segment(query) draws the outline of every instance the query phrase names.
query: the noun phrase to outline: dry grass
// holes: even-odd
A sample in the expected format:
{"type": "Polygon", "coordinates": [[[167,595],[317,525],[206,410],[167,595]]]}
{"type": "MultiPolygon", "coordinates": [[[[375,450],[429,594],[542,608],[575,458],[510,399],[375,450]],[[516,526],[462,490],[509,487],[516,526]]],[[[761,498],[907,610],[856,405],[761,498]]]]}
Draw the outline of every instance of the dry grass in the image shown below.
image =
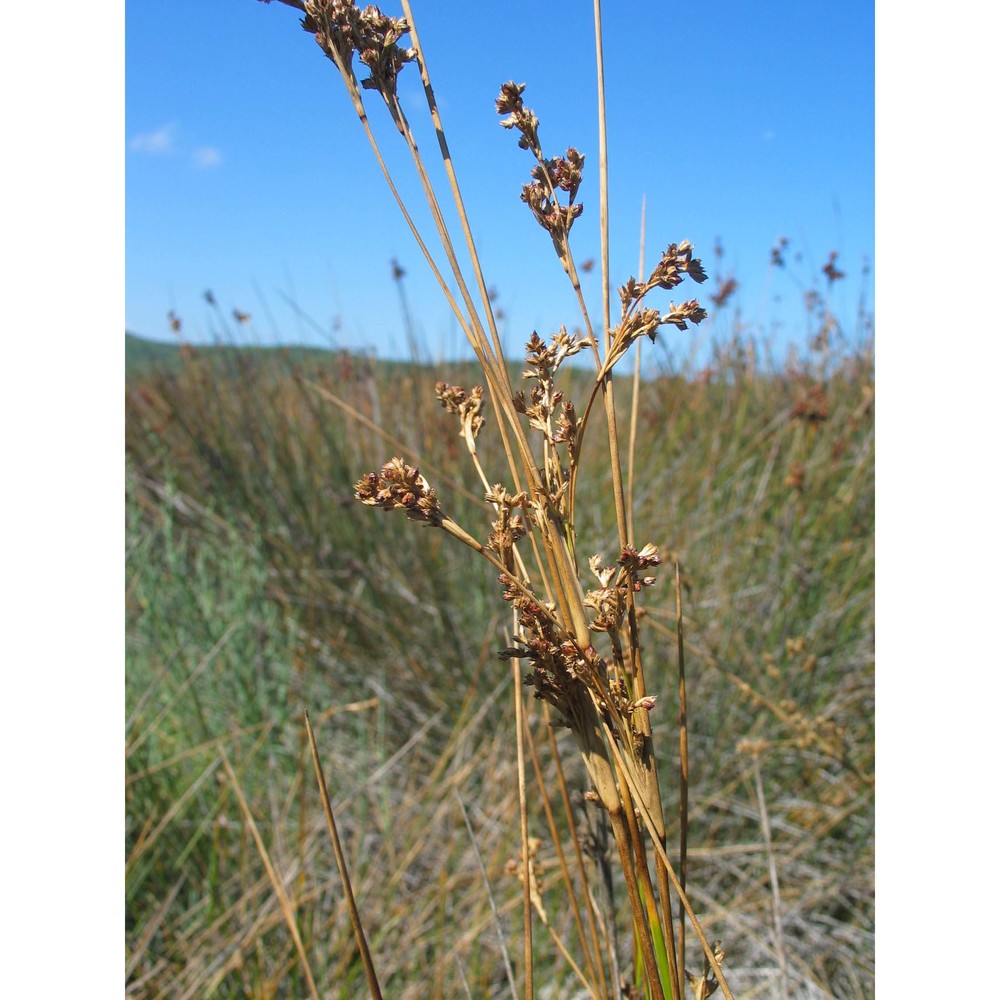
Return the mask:
{"type": "MultiPolygon", "coordinates": [[[[218,779],[227,749],[277,871],[285,877],[320,991],[347,998],[364,989],[303,738],[301,708],[311,709],[352,878],[386,996],[463,996],[508,995],[487,893],[453,793],[465,802],[502,916],[504,938],[516,952],[519,887],[503,870],[517,852],[517,796],[509,674],[494,658],[504,641],[491,572],[477,572],[440,534],[371,515],[349,501],[350,483],[384,448],[334,407],[318,404],[295,373],[248,355],[229,373],[203,357],[129,387],[129,517],[128,944],[131,996],[201,996],[217,980],[219,996],[298,996],[305,990],[283,918],[229,783],[218,779]]],[[[852,767],[870,774],[873,750],[873,437],[869,361],[850,357],[825,375],[750,372],[720,355],[712,380],[665,373],[645,383],[637,515],[682,559],[691,751],[690,891],[711,935],[727,941],[730,984],[740,994],[777,991],[774,904],[751,751],[757,749],[782,907],[781,927],[791,995],[870,996],[873,970],[873,797],[852,767]],[[792,414],[805,386],[816,379],[826,386],[830,416],[811,430],[792,414]],[[846,761],[801,740],[819,714],[845,729],[846,761]],[[807,470],[802,490],[785,483],[800,464],[807,470]]],[[[426,441],[427,464],[472,488],[473,476],[447,434],[434,429],[433,371],[381,369],[344,381],[333,358],[319,370],[297,372],[313,383],[326,377],[341,397],[426,441]],[[421,428],[399,419],[416,409],[432,417],[421,428]]],[[[669,679],[676,617],[674,588],[663,578],[646,618],[648,663],[657,688],[669,679]]],[[[613,535],[602,482],[580,500],[590,530],[613,535]]],[[[573,995],[575,975],[553,956],[535,972],[558,995],[573,995]]],[[[562,938],[574,941],[574,921],[553,896],[543,896],[562,938]]],[[[544,775],[555,767],[544,724],[532,728],[544,775]]],[[[676,815],[676,788],[667,783],[665,813],[676,815]]],[[[454,493],[456,508],[474,516],[480,507],[454,493]]],[[[583,769],[568,762],[568,782],[580,789],[583,769]]],[[[677,711],[667,698],[656,710],[668,722],[677,711]]],[[[558,864],[550,843],[541,859],[558,864]]]]}
{"type": "MultiPolygon", "coordinates": [[[[305,25],[337,68],[381,164],[361,93],[377,92],[408,146],[437,228],[440,251],[410,225],[453,308],[475,354],[486,391],[413,365],[387,381],[377,366],[285,372],[234,353],[230,373],[210,358],[189,357],[179,375],[150,379],[129,389],[131,620],[136,623],[128,725],[130,996],[380,994],[403,996],[637,996],[861,995],[871,986],[872,680],[872,369],[868,353],[834,354],[827,324],[808,362],[764,372],[738,346],[700,376],[669,372],[616,389],[615,368],[645,338],[704,319],[699,302],[656,304],[664,291],[707,278],[689,243],[671,244],[646,276],[624,282],[615,324],[603,226],[604,317],[594,324],[585,305],[569,240],[585,161],[576,150],[546,158],[521,85],[504,84],[496,108],[536,162],[522,194],[578,295],[582,332],[528,340],[522,390],[504,357],[408,6],[406,22],[336,1],[286,2],[306,11],[305,25]],[[472,269],[466,277],[395,93],[395,75],[411,61],[421,70],[472,269]],[[325,823],[311,781],[311,756],[298,712],[312,708],[332,798],[325,823]],[[374,961],[366,973],[344,905],[352,888],[374,961]],[[344,846],[345,889],[333,874],[323,826],[344,846]],[[372,520],[353,500],[406,516],[372,520]],[[591,375],[564,363],[577,353],[591,356],[591,375]],[[351,65],[355,51],[371,76],[362,88],[351,65]],[[498,649],[535,698],[495,660],[498,649]],[[387,448],[394,458],[356,480],[387,448]]],[[[608,208],[604,149],[599,157],[602,219],[608,208]]]]}

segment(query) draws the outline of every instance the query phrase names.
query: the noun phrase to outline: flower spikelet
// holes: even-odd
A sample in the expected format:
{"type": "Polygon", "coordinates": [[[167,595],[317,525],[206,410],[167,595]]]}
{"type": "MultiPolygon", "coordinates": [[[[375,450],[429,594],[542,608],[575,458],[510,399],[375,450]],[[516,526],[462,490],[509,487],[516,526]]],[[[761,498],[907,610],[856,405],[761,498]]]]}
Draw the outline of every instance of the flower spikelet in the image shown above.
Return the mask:
{"type": "Polygon", "coordinates": [[[451,385],[443,381],[438,381],[435,386],[435,394],[441,404],[447,411],[456,415],[461,419],[461,435],[473,439],[477,437],[485,421],[482,414],[484,387],[478,384],[468,391],[459,386],[451,385]]]}
{"type": "Polygon", "coordinates": [[[654,267],[646,287],[659,287],[669,290],[677,286],[686,274],[698,283],[702,283],[708,278],[702,267],[701,260],[692,256],[693,250],[692,244],[685,240],[680,245],[672,244],[663,252],[660,262],[654,267]]]}
{"type": "Polygon", "coordinates": [[[384,510],[403,510],[409,519],[440,527],[444,520],[436,493],[417,469],[406,464],[401,458],[395,457],[385,464],[379,473],[370,472],[355,485],[355,498],[365,505],[376,506],[384,510]]]}
{"type": "Polygon", "coordinates": [[[549,232],[557,249],[562,252],[572,224],[583,212],[583,204],[560,205],[554,200],[552,191],[545,183],[536,180],[522,188],[521,199],[528,205],[540,226],[549,232]]]}
{"type": "Polygon", "coordinates": [[[655,583],[655,578],[650,576],[642,575],[644,570],[658,566],[662,563],[662,558],[658,553],[658,547],[652,544],[647,544],[640,550],[636,550],[634,546],[626,546],[622,550],[618,563],[628,575],[633,591],[638,592],[642,589],[655,583]]]}
{"type": "Polygon", "coordinates": [[[357,36],[359,59],[369,68],[370,77],[362,81],[363,88],[378,90],[388,102],[395,98],[398,74],[404,65],[416,58],[416,51],[411,48],[403,48],[397,44],[400,38],[409,32],[409,27],[405,19],[385,15],[375,6],[369,5],[361,12],[357,25],[357,36]]]}
{"type": "Polygon", "coordinates": [[[699,324],[707,317],[707,311],[695,300],[690,300],[679,305],[670,302],[670,312],[661,317],[661,323],[675,325],[681,330],[686,330],[688,321],[699,324]]]}
{"type": "Polygon", "coordinates": [[[534,687],[536,698],[547,701],[572,725],[575,701],[583,695],[584,679],[593,672],[587,657],[597,657],[592,649],[583,651],[555,619],[553,605],[541,602],[534,598],[529,585],[506,573],[499,578],[504,587],[503,597],[512,603],[516,611],[519,630],[518,644],[499,651],[500,659],[521,658],[531,661],[532,669],[524,678],[524,684],[534,687]]]}
{"type": "Polygon", "coordinates": [[[598,588],[588,591],[583,599],[586,606],[598,612],[590,623],[590,628],[596,632],[614,632],[619,629],[627,609],[627,599],[625,590],[613,582],[616,575],[615,566],[603,567],[601,556],[595,555],[589,559],[589,566],[601,585],[598,588]]]}
{"type": "Polygon", "coordinates": [[[344,68],[350,68],[354,53],[357,48],[357,24],[360,13],[353,2],[346,0],[305,0],[305,16],[301,22],[304,29],[314,35],[317,43],[327,56],[335,63],[334,50],[339,56],[344,68]]]}
{"type": "Polygon", "coordinates": [[[524,106],[521,96],[525,89],[526,84],[517,84],[512,81],[502,85],[496,104],[497,114],[509,116],[500,121],[501,126],[506,129],[515,129],[522,134],[517,144],[522,148],[530,151],[541,160],[541,150],[538,137],[538,119],[532,111],[524,106]]]}
{"type": "Polygon", "coordinates": [[[497,518],[493,523],[487,546],[491,550],[495,552],[509,568],[513,564],[513,549],[516,544],[527,532],[522,515],[514,513],[517,508],[522,507],[527,499],[527,493],[523,491],[512,495],[502,485],[496,484],[486,494],[485,499],[497,509],[497,518]]]}
{"type": "Polygon", "coordinates": [[[360,10],[352,0],[305,0],[304,7],[306,15],[302,22],[303,29],[315,35],[316,41],[331,60],[337,63],[336,53],[345,69],[350,71],[353,55],[357,51],[360,61],[369,69],[369,77],[360,82],[362,87],[379,91],[389,105],[395,101],[398,74],[404,65],[416,58],[416,50],[402,47],[397,42],[410,30],[406,20],[383,14],[377,6],[370,5],[360,10]]]}
{"type": "Polygon", "coordinates": [[[558,188],[568,193],[570,205],[574,202],[582,180],[582,175],[585,156],[571,146],[567,149],[565,157],[556,157],[532,168],[531,174],[534,179],[545,185],[550,181],[553,188],[558,188]]]}
{"type": "Polygon", "coordinates": [[[556,422],[556,427],[552,440],[557,443],[565,443],[572,463],[576,462],[578,456],[577,443],[579,428],[574,402],[565,399],[562,403],[562,410],[556,422]]]}

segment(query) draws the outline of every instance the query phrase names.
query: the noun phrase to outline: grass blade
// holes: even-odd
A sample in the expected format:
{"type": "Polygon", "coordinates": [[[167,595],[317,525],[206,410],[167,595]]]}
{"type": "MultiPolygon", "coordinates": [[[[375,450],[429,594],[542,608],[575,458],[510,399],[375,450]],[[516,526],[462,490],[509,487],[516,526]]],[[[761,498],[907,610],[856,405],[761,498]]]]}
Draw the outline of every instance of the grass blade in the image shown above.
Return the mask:
{"type": "Polygon", "coordinates": [[[382,996],[363,926],[356,904],[351,882],[331,806],[317,747],[308,712],[305,712],[305,725],[328,831],[333,848],[345,895],[358,948],[364,967],[372,1000],[381,1000],[382,996]]]}
{"type": "Polygon", "coordinates": [[[294,909],[281,881],[278,877],[262,839],[238,779],[232,767],[225,749],[222,749],[222,761],[238,800],[241,811],[249,828],[273,889],[277,898],[300,960],[310,993],[314,1000],[319,1000],[319,995],[296,921],[294,909]]]}

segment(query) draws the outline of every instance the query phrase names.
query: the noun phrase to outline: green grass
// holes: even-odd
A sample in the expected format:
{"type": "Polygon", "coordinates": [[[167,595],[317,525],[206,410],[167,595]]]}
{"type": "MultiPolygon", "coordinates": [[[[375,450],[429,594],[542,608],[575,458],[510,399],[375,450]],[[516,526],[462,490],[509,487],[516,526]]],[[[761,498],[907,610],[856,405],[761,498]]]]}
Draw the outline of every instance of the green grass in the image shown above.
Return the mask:
{"type": "MultiPolygon", "coordinates": [[[[455,997],[507,996],[503,958],[474,851],[482,853],[515,969],[519,958],[519,884],[502,870],[519,849],[510,674],[494,653],[505,644],[494,572],[469,560],[444,534],[374,514],[351,500],[353,482],[397,449],[323,397],[316,385],[403,439],[457,521],[485,535],[486,520],[453,421],[433,400],[434,380],[468,381],[468,366],[432,370],[322,352],[295,354],[229,349],[133,367],[127,385],[127,994],[132,997],[299,997],[307,994],[293,944],[222,762],[228,757],[295,910],[313,973],[324,996],[357,997],[365,990],[308,760],[300,713],[312,714],[357,896],[385,996],[455,997]],[[457,791],[476,830],[475,850],[463,827],[457,791]]],[[[775,371],[760,370],[737,351],[719,349],[710,375],[664,370],[643,382],[634,492],[641,535],[681,556],[691,735],[691,893],[710,937],[725,940],[727,977],[737,996],[771,995],[781,965],[793,996],[866,996],[873,991],[873,802],[874,372],[869,352],[812,357],[775,371]],[[822,387],[827,415],[814,421],[795,411],[815,384],[822,387]],[[765,849],[755,760],[770,826],[772,858],[765,849]],[[780,935],[776,932],[769,859],[778,871],[780,935]]],[[[665,779],[674,774],[675,596],[669,574],[663,574],[647,601],[646,670],[665,692],[653,713],[665,779]]],[[[617,535],[607,485],[592,481],[581,499],[579,533],[613,556],[617,535]]],[[[572,996],[577,980],[540,942],[535,945],[540,996],[572,996]]],[[[559,933],[571,941],[576,933],[556,898],[546,901],[559,933]]],[[[531,726],[547,769],[546,729],[537,713],[531,726]]],[[[676,812],[675,789],[664,779],[668,824],[676,812]]],[[[629,392],[622,378],[618,401],[627,427],[629,392]]],[[[499,469],[500,457],[483,444],[483,465],[499,469]]]]}

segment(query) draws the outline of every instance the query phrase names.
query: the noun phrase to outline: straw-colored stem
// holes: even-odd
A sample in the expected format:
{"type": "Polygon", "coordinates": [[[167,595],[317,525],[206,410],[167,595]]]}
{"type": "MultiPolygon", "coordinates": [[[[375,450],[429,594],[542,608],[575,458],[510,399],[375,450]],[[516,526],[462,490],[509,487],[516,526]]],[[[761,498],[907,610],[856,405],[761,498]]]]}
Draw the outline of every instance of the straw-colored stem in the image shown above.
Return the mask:
{"type": "Polygon", "coordinates": [[[237,798],[240,808],[254,841],[277,899],[300,961],[310,994],[315,1000],[319,1000],[319,994],[301,936],[296,922],[294,908],[281,881],[278,877],[245,797],[238,779],[229,761],[227,752],[221,748],[222,762],[237,798]]]}
{"type": "Polygon", "coordinates": [[[533,1000],[534,994],[533,975],[532,919],[531,884],[530,871],[528,819],[524,758],[524,717],[519,660],[511,659],[511,665],[515,706],[515,722],[518,789],[518,801],[520,817],[521,847],[523,871],[522,913],[523,923],[523,945],[525,996],[526,1000],[533,1000]]]}
{"type": "MultiPolygon", "coordinates": [[[[628,457],[627,500],[626,508],[629,521],[629,534],[634,537],[634,523],[635,513],[634,504],[635,460],[638,432],[638,423],[640,388],[641,350],[642,342],[640,338],[635,345],[635,351],[631,399],[628,457]]],[[[644,194],[641,209],[638,273],[641,277],[645,272],[644,262],[646,215],[646,199],[644,194]]]]}
{"type": "MultiPolygon", "coordinates": [[[[568,864],[559,833],[551,801],[541,767],[531,727],[529,724],[524,730],[536,780],[536,785],[558,861],[563,884],[573,918],[576,925],[587,975],[580,977],[595,1000],[607,995],[606,984],[603,979],[603,968],[601,967],[601,981],[597,983],[597,972],[584,930],[577,894],[574,890],[568,864]]],[[[567,813],[572,823],[572,812],[568,809],[567,813]]],[[[568,805],[568,796],[564,796],[564,802],[568,805]]],[[[575,835],[571,826],[571,836],[575,835]]],[[[563,775],[560,767],[559,776],[563,775]]]]}
{"type": "Polygon", "coordinates": [[[605,355],[610,347],[610,277],[609,254],[609,207],[608,174],[607,130],[601,9],[601,0],[594,0],[594,12],[598,113],[599,141],[600,158],[599,163],[601,251],[603,311],[605,355]]]}
{"type": "Polygon", "coordinates": [[[360,915],[356,903],[350,878],[330,802],[326,783],[314,734],[311,725],[308,712],[304,712],[305,727],[311,752],[313,765],[324,811],[328,831],[333,849],[359,952],[364,967],[370,993],[374,1000],[381,1000],[382,996],[360,915]]]}
{"type": "MultiPolygon", "coordinates": [[[[686,888],[687,869],[688,811],[688,788],[689,774],[686,681],[684,651],[681,583],[679,562],[675,561],[675,578],[677,625],[679,718],[678,717],[680,766],[679,783],[679,877],[682,888],[686,888]]],[[[679,907],[678,917],[679,929],[679,951],[683,961],[685,941],[685,917],[683,908],[679,907]]]]}
{"type": "MultiPolygon", "coordinates": [[[[608,165],[601,0],[594,0],[594,8],[600,160],[602,282],[606,356],[610,354],[611,342],[610,299],[608,165]]],[[[639,793],[648,814],[647,821],[656,841],[662,845],[664,834],[662,807],[648,713],[645,708],[636,710],[634,721],[640,733],[645,737],[640,761],[644,770],[643,787],[639,793]]],[[[620,544],[623,548],[629,543],[629,519],[626,511],[621,462],[618,443],[612,372],[609,368],[599,380],[604,397],[608,431],[609,452],[620,544]]],[[[637,699],[646,695],[633,591],[628,591],[628,616],[632,673],[637,699]]],[[[666,905],[664,909],[665,925],[671,926],[670,910],[666,905]]],[[[673,973],[676,980],[677,955],[671,955],[673,973]]],[[[672,933],[670,943],[673,952],[672,933]]]]}
{"type": "Polygon", "coordinates": [[[596,922],[592,896],[589,885],[589,879],[575,820],[559,749],[556,742],[550,707],[547,703],[543,703],[544,715],[547,725],[548,740],[551,749],[570,839],[573,844],[577,868],[581,882],[582,892],[585,903],[591,944],[600,975],[602,995],[607,995],[608,991],[603,958],[604,952],[600,944],[600,937],[596,922]]]}
{"type": "MultiPolygon", "coordinates": [[[[671,996],[677,1000],[683,995],[680,990],[678,967],[669,900],[669,896],[663,898],[661,906],[661,914],[656,911],[656,896],[654,892],[645,851],[643,838],[638,824],[627,782],[623,782],[621,789],[623,809],[635,849],[635,866],[648,907],[651,912],[650,919],[657,919],[664,931],[668,962],[668,972],[671,982],[671,996]]],[[[661,896],[664,887],[661,886],[661,896]]]]}
{"type": "MultiPolygon", "coordinates": [[[[734,1000],[719,963],[686,894],[666,853],[664,845],[658,837],[653,837],[652,843],[685,910],[709,964],[715,974],[726,1000],[734,1000]]],[[[647,805],[638,794],[639,788],[637,779],[631,772],[623,756],[612,741],[610,747],[620,773],[628,783],[644,820],[650,828],[654,828],[654,819],[647,805]]]]}
{"type": "MultiPolygon", "coordinates": [[[[418,65],[429,109],[468,250],[494,347],[495,357],[503,362],[503,352],[487,288],[449,149],[427,68],[424,50],[420,43],[415,20],[408,0],[402,0],[402,5],[409,27],[412,44],[418,55],[418,65]]],[[[501,366],[506,377],[506,366],[501,366]]]]}
{"type": "Polygon", "coordinates": [[[609,817],[611,822],[612,832],[619,854],[619,860],[624,877],[631,910],[638,935],[640,949],[645,967],[648,971],[647,979],[653,1000],[666,1000],[659,978],[655,973],[657,962],[647,915],[641,899],[635,872],[633,855],[638,855],[642,845],[633,844],[621,807],[609,811],[609,817]]]}

